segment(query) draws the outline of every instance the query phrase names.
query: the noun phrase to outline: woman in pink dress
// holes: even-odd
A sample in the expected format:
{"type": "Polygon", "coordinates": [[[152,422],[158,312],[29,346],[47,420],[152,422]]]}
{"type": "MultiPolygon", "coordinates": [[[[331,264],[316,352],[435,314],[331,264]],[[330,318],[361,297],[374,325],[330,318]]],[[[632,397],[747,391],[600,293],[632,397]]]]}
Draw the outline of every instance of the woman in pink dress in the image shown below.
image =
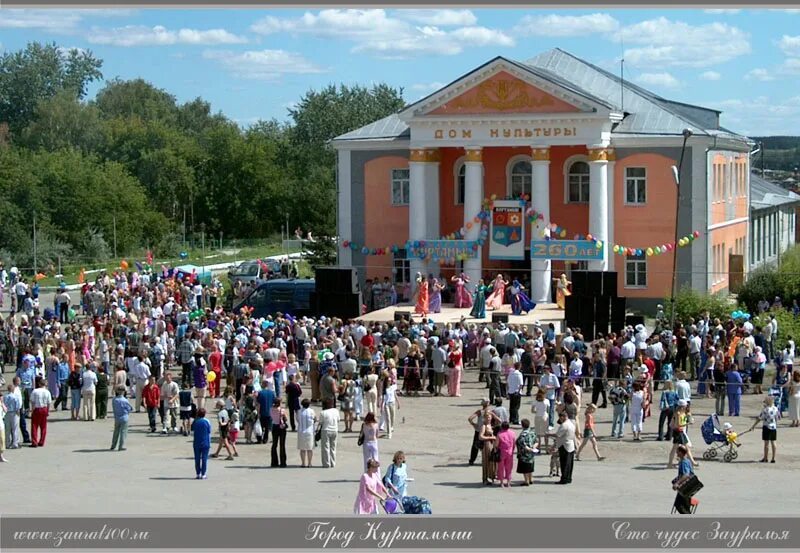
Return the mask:
{"type": "Polygon", "coordinates": [[[466,286],[470,281],[467,275],[462,272],[459,276],[454,275],[451,280],[455,285],[455,295],[454,308],[472,308],[472,298],[470,293],[466,286]]]}
{"type": "Polygon", "coordinates": [[[500,482],[501,487],[505,487],[510,488],[513,468],[514,452],[516,441],[516,435],[510,428],[508,422],[502,422],[501,429],[497,435],[496,447],[500,450],[500,459],[497,465],[497,476],[500,482]]]}
{"type": "Polygon", "coordinates": [[[379,502],[388,499],[389,495],[381,480],[379,469],[379,462],[371,458],[367,464],[367,471],[361,477],[358,494],[354,506],[354,514],[361,515],[374,515],[379,513],[378,506],[379,502]]]}
{"type": "Polygon", "coordinates": [[[493,292],[486,298],[486,310],[496,310],[501,308],[504,302],[505,290],[509,283],[503,280],[503,275],[499,273],[493,282],[493,292]]]}
{"type": "Polygon", "coordinates": [[[416,292],[417,295],[415,309],[415,313],[425,316],[428,312],[429,304],[428,281],[418,271],[416,278],[417,289],[416,292]]]}
{"type": "Polygon", "coordinates": [[[462,370],[463,356],[461,349],[460,341],[458,342],[450,341],[451,351],[449,357],[449,361],[450,365],[447,383],[448,385],[448,395],[451,397],[461,397],[460,390],[460,383],[462,370]]]}

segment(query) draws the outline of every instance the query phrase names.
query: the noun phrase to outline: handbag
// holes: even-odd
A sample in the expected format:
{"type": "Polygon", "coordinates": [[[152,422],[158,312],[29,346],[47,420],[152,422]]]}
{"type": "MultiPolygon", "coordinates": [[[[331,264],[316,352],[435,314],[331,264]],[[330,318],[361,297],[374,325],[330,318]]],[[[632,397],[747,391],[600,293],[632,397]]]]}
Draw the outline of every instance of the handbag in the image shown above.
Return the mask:
{"type": "Polygon", "coordinates": [[[315,445],[321,441],[321,427],[317,429],[314,436],[315,444],[315,445]]]}
{"type": "Polygon", "coordinates": [[[363,445],[365,440],[365,436],[363,430],[363,428],[359,433],[357,444],[358,446],[362,446],[363,445]]]}
{"type": "Polygon", "coordinates": [[[703,488],[703,484],[699,481],[698,477],[693,473],[681,482],[678,487],[678,493],[687,498],[691,498],[703,488]]]}
{"type": "Polygon", "coordinates": [[[497,448],[493,448],[490,453],[489,460],[493,462],[499,462],[500,460],[500,450],[497,448]]]}

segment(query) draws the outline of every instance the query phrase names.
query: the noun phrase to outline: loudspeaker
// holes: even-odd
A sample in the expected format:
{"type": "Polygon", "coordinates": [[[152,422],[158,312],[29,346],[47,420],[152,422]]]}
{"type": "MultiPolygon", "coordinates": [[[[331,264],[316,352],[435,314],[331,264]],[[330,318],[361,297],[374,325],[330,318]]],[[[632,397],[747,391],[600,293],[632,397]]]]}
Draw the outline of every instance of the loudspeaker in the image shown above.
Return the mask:
{"type": "Polygon", "coordinates": [[[317,267],[315,270],[315,287],[317,292],[328,293],[355,293],[359,292],[358,285],[358,277],[356,269],[352,268],[332,267],[317,267]]]}
{"type": "Polygon", "coordinates": [[[602,291],[603,295],[615,298],[617,297],[618,273],[609,271],[602,273],[602,291]]]}
{"type": "Polygon", "coordinates": [[[589,297],[595,297],[603,294],[603,272],[595,271],[585,273],[586,281],[585,290],[578,294],[589,297]]]}
{"type": "MultiPolygon", "coordinates": [[[[587,272],[583,271],[573,271],[569,278],[572,283],[571,287],[573,296],[583,296],[587,295],[586,291],[587,287],[587,272]]],[[[554,290],[557,287],[553,286],[554,290]]]]}
{"type": "Polygon", "coordinates": [[[360,293],[321,293],[317,292],[319,314],[329,317],[337,317],[345,320],[350,319],[358,319],[361,315],[362,299],[360,293]]]}
{"type": "MultiPolygon", "coordinates": [[[[605,336],[609,333],[609,326],[612,297],[605,295],[595,297],[594,328],[593,339],[596,334],[601,333],[605,336]]],[[[588,338],[588,336],[583,337],[588,338]]]]}
{"type": "Polygon", "coordinates": [[[492,323],[505,323],[507,324],[509,320],[509,316],[508,313],[492,313],[492,323]]]}
{"type": "Polygon", "coordinates": [[[635,327],[635,326],[640,324],[644,325],[645,320],[644,316],[633,315],[625,316],[625,326],[631,326],[635,327]]]}
{"type": "Polygon", "coordinates": [[[618,332],[625,326],[626,306],[626,297],[611,297],[611,308],[610,323],[611,331],[618,332]]]}
{"type": "Polygon", "coordinates": [[[320,314],[319,307],[319,294],[314,290],[309,293],[309,308],[314,315],[320,314]]]}
{"type": "Polygon", "coordinates": [[[409,322],[411,321],[412,313],[409,311],[395,311],[394,314],[394,321],[399,321],[403,320],[409,322]]]}
{"type": "Polygon", "coordinates": [[[584,299],[573,295],[565,297],[565,322],[567,327],[573,328],[582,326],[583,321],[582,316],[582,312],[587,306],[584,299]]]}

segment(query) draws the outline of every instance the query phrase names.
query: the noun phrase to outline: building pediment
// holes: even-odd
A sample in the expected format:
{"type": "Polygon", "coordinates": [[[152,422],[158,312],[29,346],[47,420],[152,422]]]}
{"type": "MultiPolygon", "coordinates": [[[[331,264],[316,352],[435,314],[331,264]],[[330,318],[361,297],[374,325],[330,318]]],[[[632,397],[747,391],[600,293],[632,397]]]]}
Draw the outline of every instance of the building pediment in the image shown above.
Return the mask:
{"type": "Polygon", "coordinates": [[[547,75],[503,58],[496,58],[409,107],[400,113],[400,118],[408,122],[425,119],[456,118],[464,116],[506,116],[514,114],[537,115],[570,114],[601,117],[611,115],[611,108],[595,98],[574,89],[569,89],[567,83],[557,82],[557,78],[548,79],[547,75]]]}

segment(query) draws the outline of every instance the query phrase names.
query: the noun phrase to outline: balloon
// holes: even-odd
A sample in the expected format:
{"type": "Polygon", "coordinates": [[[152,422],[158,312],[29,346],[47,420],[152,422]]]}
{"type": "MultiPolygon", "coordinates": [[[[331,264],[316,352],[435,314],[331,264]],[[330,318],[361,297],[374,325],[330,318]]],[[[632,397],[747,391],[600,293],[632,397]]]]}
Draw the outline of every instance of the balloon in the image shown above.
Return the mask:
{"type": "Polygon", "coordinates": [[[129,266],[129,265],[127,261],[123,259],[120,263],[120,267],[124,270],[127,270],[129,266]]]}
{"type": "Polygon", "coordinates": [[[562,229],[560,234],[561,238],[565,238],[567,235],[567,231],[563,229],[562,229]]]}
{"type": "Polygon", "coordinates": [[[181,259],[187,259],[188,257],[188,252],[184,251],[181,251],[179,255],[181,259]]]}
{"type": "Polygon", "coordinates": [[[491,200],[496,200],[497,196],[496,194],[493,194],[490,196],[491,200]]]}
{"type": "Polygon", "coordinates": [[[646,251],[647,256],[651,256],[655,253],[654,252],[653,248],[649,247],[648,247],[646,251]]]}
{"type": "Polygon", "coordinates": [[[601,249],[603,246],[603,242],[599,240],[595,242],[595,244],[598,249],[601,249]]]}
{"type": "Polygon", "coordinates": [[[349,247],[350,242],[349,240],[345,240],[342,245],[343,245],[344,249],[345,248],[349,247]]]}
{"type": "Polygon", "coordinates": [[[693,234],[694,238],[699,238],[700,236],[700,232],[698,231],[694,231],[693,234]]]}
{"type": "Polygon", "coordinates": [[[207,376],[207,382],[212,383],[216,380],[216,374],[214,371],[210,371],[207,376]]]}

